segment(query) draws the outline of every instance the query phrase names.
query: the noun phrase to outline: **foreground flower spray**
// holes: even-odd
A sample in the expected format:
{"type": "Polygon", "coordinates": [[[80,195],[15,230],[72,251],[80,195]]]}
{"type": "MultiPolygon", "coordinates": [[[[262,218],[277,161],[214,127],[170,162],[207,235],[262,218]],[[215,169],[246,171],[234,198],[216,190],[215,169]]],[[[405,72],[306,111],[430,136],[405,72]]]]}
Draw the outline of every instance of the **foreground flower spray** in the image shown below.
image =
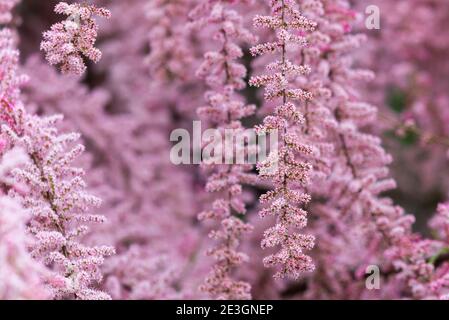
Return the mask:
{"type": "Polygon", "coordinates": [[[306,46],[306,39],[300,35],[293,34],[291,30],[310,31],[317,27],[314,22],[310,21],[299,12],[294,1],[279,1],[270,1],[272,16],[257,16],[254,20],[255,26],[274,29],[276,33],[276,41],[260,44],[251,48],[251,54],[255,56],[272,53],[280,57],[266,67],[270,74],[252,77],[249,84],[259,87],[266,86],[264,99],[280,101],[280,105],[276,107],[275,114],[264,119],[263,124],[257,128],[258,132],[267,133],[277,130],[280,134],[281,143],[278,150],[272,151],[268,159],[258,165],[261,178],[272,180],[275,189],[266,193],[261,198],[262,203],[266,203],[270,206],[260,211],[262,217],[273,215],[276,217],[276,225],[265,231],[262,243],[262,248],[281,246],[280,251],[265,258],[264,263],[266,267],[276,266],[280,269],[274,276],[278,278],[289,276],[297,278],[304,272],[313,271],[315,267],[310,257],[303,252],[312,249],[314,242],[314,236],[295,233],[295,230],[304,228],[307,223],[307,213],[302,206],[306,205],[310,200],[310,196],[297,189],[307,185],[312,167],[310,163],[299,160],[295,154],[307,154],[312,153],[310,147],[302,143],[290,124],[299,124],[305,120],[297,108],[294,101],[307,101],[313,98],[311,93],[294,87],[289,81],[293,76],[309,72],[306,67],[298,65],[289,60],[288,53],[290,46],[306,46]]]}
{"type": "MultiPolygon", "coordinates": [[[[448,45],[441,30],[447,10],[444,2],[421,0],[397,3],[381,1],[382,30],[368,32],[369,38],[355,31],[364,0],[273,0],[269,1],[193,0],[66,1],[60,3],[0,0],[0,299],[205,299],[375,299],[448,299],[448,227],[446,158],[445,89],[448,68],[443,57],[448,45]],[[259,133],[278,137],[278,149],[272,147],[269,157],[255,166],[238,164],[225,157],[205,159],[202,166],[187,165],[177,166],[170,163],[170,131],[181,128],[187,130],[199,116],[203,127],[224,136],[227,129],[239,132],[255,127],[259,133]],[[378,266],[380,287],[370,291],[366,284],[366,269],[378,266]],[[375,70],[377,75],[363,68],[364,64],[375,70]],[[362,88],[369,79],[368,93],[362,88]]],[[[232,142],[233,152],[251,152],[232,142]]],[[[210,147],[206,138],[202,147],[210,147]]]]}
{"type": "Polygon", "coordinates": [[[70,4],[63,2],[56,4],[55,13],[67,15],[68,17],[65,21],[54,24],[51,29],[43,34],[44,39],[41,44],[41,50],[46,51],[46,57],[51,65],[60,65],[62,73],[70,73],[80,75],[87,69],[82,56],[85,56],[94,62],[98,62],[101,58],[101,51],[94,47],[97,38],[98,26],[94,18],[96,16],[106,18],[110,18],[111,14],[107,9],[95,7],[91,5],[70,4]]]}

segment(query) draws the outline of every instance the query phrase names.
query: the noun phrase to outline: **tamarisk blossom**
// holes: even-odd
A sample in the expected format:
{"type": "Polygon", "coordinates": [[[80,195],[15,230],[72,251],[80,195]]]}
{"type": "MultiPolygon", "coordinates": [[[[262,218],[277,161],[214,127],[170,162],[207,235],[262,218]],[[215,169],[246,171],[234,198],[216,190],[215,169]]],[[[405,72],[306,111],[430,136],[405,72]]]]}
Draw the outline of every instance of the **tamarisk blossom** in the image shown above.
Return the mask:
{"type": "Polygon", "coordinates": [[[27,213],[17,201],[3,195],[0,199],[0,262],[1,266],[0,271],[0,300],[6,300],[29,299],[43,299],[47,298],[48,294],[42,280],[45,274],[45,268],[31,257],[27,247],[31,241],[26,231],[27,213]]]}
{"type": "Polygon", "coordinates": [[[302,143],[293,127],[304,122],[304,118],[295,105],[295,101],[299,100],[305,102],[312,99],[312,93],[293,87],[290,81],[295,75],[306,74],[311,70],[306,66],[294,64],[288,57],[288,53],[298,47],[306,45],[306,39],[301,34],[315,29],[316,24],[303,16],[298,10],[295,2],[288,0],[274,0],[270,2],[272,15],[268,16],[256,16],[254,20],[255,27],[273,28],[276,32],[276,41],[260,44],[251,48],[251,54],[255,56],[270,53],[278,54],[279,58],[267,66],[268,74],[253,77],[249,80],[251,85],[256,87],[265,86],[265,100],[281,100],[273,115],[267,116],[257,130],[262,133],[271,133],[276,130],[280,136],[279,149],[271,151],[269,158],[265,161],[258,164],[259,174],[262,179],[268,179],[272,181],[275,188],[260,197],[261,202],[270,206],[260,211],[261,217],[270,216],[276,216],[276,225],[265,231],[261,246],[265,248],[281,246],[280,251],[264,258],[264,266],[269,267],[279,266],[279,271],[275,274],[275,278],[283,278],[287,276],[297,279],[303,272],[312,272],[315,267],[310,256],[306,255],[303,251],[312,249],[314,245],[314,236],[295,233],[297,229],[303,229],[307,223],[307,211],[303,208],[311,199],[307,193],[303,193],[301,189],[307,185],[312,168],[310,163],[298,159],[297,155],[309,155],[312,151],[310,146],[302,143]],[[292,33],[299,30],[299,34],[292,33]]]}
{"type": "MultiPolygon", "coordinates": [[[[193,194],[186,193],[190,188],[186,174],[176,167],[164,163],[169,161],[165,128],[161,125],[165,123],[166,109],[163,105],[159,110],[154,108],[145,112],[130,112],[125,115],[115,116],[107,113],[105,107],[109,98],[104,90],[89,91],[79,78],[65,78],[45,63],[35,55],[26,63],[25,67],[31,78],[35,80],[24,88],[24,94],[31,101],[39,105],[37,111],[44,114],[65,113],[64,128],[68,130],[78,129],[89,145],[81,160],[88,163],[88,174],[85,178],[90,190],[102,197],[102,204],[98,211],[107,217],[107,224],[94,225],[84,239],[86,243],[100,244],[106,242],[114,245],[118,253],[107,260],[102,268],[104,279],[102,286],[114,299],[160,299],[171,298],[178,299],[189,294],[191,279],[181,275],[184,265],[190,265],[189,256],[195,245],[195,236],[189,227],[194,215],[193,194]],[[166,255],[173,272],[155,272],[156,268],[167,263],[156,263],[157,257],[166,255]],[[84,101],[86,108],[76,109],[77,101],[84,101]],[[116,136],[117,125],[123,128],[120,138],[116,136]],[[177,234],[167,241],[167,233],[177,234]],[[41,79],[46,79],[45,86],[39,85],[41,79]],[[151,143],[148,143],[148,137],[152,137],[151,143]],[[55,88],[57,83],[65,83],[55,88]],[[160,157],[164,152],[168,157],[160,157]],[[168,172],[162,176],[159,172],[168,172]],[[146,136],[146,142],[141,141],[146,136]]],[[[140,65],[138,76],[145,76],[146,72],[140,65]]],[[[191,284],[192,290],[197,289],[198,284],[191,284]]],[[[151,92],[142,90],[141,97],[151,92]]]]}
{"type": "MultiPolygon", "coordinates": [[[[381,12],[396,12],[396,14],[382,14],[382,30],[371,31],[371,46],[364,46],[364,54],[358,57],[379,75],[363,95],[381,107],[382,129],[395,134],[385,141],[396,161],[392,166],[401,196],[410,202],[410,207],[417,207],[417,215],[428,214],[419,210],[436,191],[443,195],[447,193],[447,183],[441,176],[449,177],[446,153],[449,146],[449,114],[448,110],[449,100],[447,85],[449,66],[447,57],[449,53],[449,40],[445,33],[439,31],[448,29],[449,13],[446,2],[433,0],[389,1],[380,0],[375,2],[381,12]],[[408,166],[402,165],[405,160],[408,166]],[[423,196],[414,197],[417,193],[423,196]],[[392,44],[386,47],[384,43],[392,44]]],[[[358,3],[361,8],[373,3],[365,0],[358,3]]]]}
{"type": "Polygon", "coordinates": [[[14,169],[12,173],[18,183],[23,183],[27,190],[20,192],[12,190],[11,194],[32,216],[28,224],[29,233],[34,237],[31,246],[31,254],[37,260],[52,267],[54,272],[45,279],[52,289],[53,298],[104,299],[111,298],[105,293],[93,288],[94,284],[102,279],[100,269],[105,257],[114,253],[114,249],[106,246],[88,247],[80,243],[79,238],[87,232],[86,223],[104,223],[105,217],[87,214],[89,207],[98,206],[101,200],[85,192],[86,186],[82,178],[84,170],[72,166],[72,162],[85,150],[82,145],[74,145],[79,138],[79,134],[59,134],[55,126],[62,116],[41,117],[27,113],[19,97],[20,89],[15,86],[19,83],[17,73],[19,52],[14,49],[10,31],[2,31],[0,41],[1,57],[8,55],[9,59],[5,59],[0,74],[4,75],[1,80],[3,98],[1,112],[2,123],[0,136],[6,143],[6,148],[21,147],[28,156],[29,160],[23,167],[14,169]]]}
{"type": "MultiPolygon", "coordinates": [[[[204,95],[208,105],[198,108],[198,114],[223,134],[225,129],[234,129],[232,138],[244,131],[241,119],[254,113],[255,105],[245,105],[244,101],[236,95],[236,91],[242,89],[246,86],[243,79],[246,75],[246,68],[237,60],[243,56],[243,51],[239,46],[239,42],[254,43],[256,39],[243,25],[242,17],[234,10],[228,7],[229,3],[225,1],[216,1],[204,0],[189,15],[194,20],[193,27],[199,28],[205,26],[214,27],[213,39],[219,43],[219,51],[208,51],[204,56],[204,61],[197,71],[197,75],[205,80],[211,90],[204,95]]],[[[209,160],[205,165],[209,175],[205,190],[216,194],[216,198],[212,204],[212,208],[199,214],[199,220],[214,220],[220,223],[222,229],[210,231],[209,237],[219,242],[216,246],[208,251],[208,255],[213,256],[216,262],[201,289],[217,299],[251,299],[250,286],[247,282],[235,280],[231,277],[235,268],[247,260],[247,255],[237,250],[243,236],[252,230],[252,226],[244,222],[243,216],[246,212],[245,204],[242,198],[242,185],[254,182],[255,176],[249,173],[252,167],[248,164],[226,164],[231,163],[220,157],[217,162],[209,160]]],[[[234,144],[223,148],[234,148],[234,144]]],[[[236,149],[237,153],[246,151],[236,149]]]]}
{"type": "MultiPolygon", "coordinates": [[[[410,233],[414,218],[405,214],[403,209],[394,205],[391,199],[383,197],[383,193],[396,187],[396,183],[389,175],[388,165],[392,162],[392,157],[383,149],[380,138],[365,131],[364,128],[376,121],[377,108],[362,101],[357,86],[362,81],[369,81],[374,78],[374,74],[368,70],[354,68],[349,54],[362,46],[366,39],[363,35],[351,33],[351,27],[356,17],[356,12],[352,10],[348,1],[322,1],[324,8],[324,18],[321,22],[323,32],[330,37],[330,44],[322,50],[321,66],[326,84],[330,89],[332,94],[328,104],[332,111],[336,125],[333,129],[335,145],[335,155],[336,159],[329,185],[330,191],[327,203],[321,210],[328,211],[336,210],[339,219],[355,230],[362,225],[364,230],[363,237],[359,237],[359,242],[364,242],[367,247],[376,244],[370,253],[353,267],[363,269],[365,265],[381,259],[384,248],[382,240],[372,221],[376,221],[379,217],[373,217],[373,212],[390,217],[396,231],[404,236],[410,233]]],[[[363,277],[360,282],[359,290],[364,290],[363,277]]],[[[348,232],[340,228],[341,235],[348,232]]]]}
{"type": "Polygon", "coordinates": [[[449,251],[447,230],[449,225],[448,220],[449,212],[447,204],[441,204],[438,208],[437,213],[431,221],[430,225],[434,230],[438,236],[436,239],[427,239],[415,234],[410,233],[406,234],[400,226],[400,222],[404,217],[385,214],[378,211],[374,212],[378,228],[382,233],[385,241],[388,245],[385,255],[391,261],[394,268],[391,281],[395,281],[397,286],[402,287],[402,297],[418,299],[447,299],[449,292],[449,264],[447,261],[447,254],[449,251]]]}
{"type": "Polygon", "coordinates": [[[437,213],[431,220],[429,224],[436,234],[436,239],[443,247],[435,254],[434,254],[429,262],[434,266],[434,270],[433,280],[430,284],[430,288],[431,292],[441,299],[449,300],[449,263],[447,260],[449,253],[449,202],[438,204],[437,213]]]}
{"type": "Polygon", "coordinates": [[[147,0],[114,1],[110,8],[112,12],[121,12],[121,17],[115,16],[102,29],[108,41],[102,42],[101,49],[104,54],[104,63],[96,65],[97,72],[105,75],[105,83],[91,90],[79,77],[65,77],[35,56],[31,57],[25,65],[26,71],[33,80],[24,89],[25,96],[30,103],[30,109],[36,103],[36,113],[48,115],[59,113],[64,114],[63,129],[69,131],[78,130],[86,144],[86,151],[81,159],[88,173],[85,178],[90,190],[102,198],[102,205],[97,212],[106,215],[108,223],[92,226],[87,236],[83,239],[86,244],[111,244],[116,248],[117,254],[107,259],[102,269],[104,280],[101,287],[115,299],[201,298],[205,298],[198,288],[209,268],[208,259],[197,258],[204,231],[192,224],[199,209],[199,200],[203,195],[200,185],[194,184],[194,177],[189,167],[172,165],[169,155],[171,144],[167,138],[174,126],[171,107],[175,103],[180,105],[186,102],[174,85],[161,91],[160,83],[149,79],[147,68],[143,67],[148,45],[148,28],[145,15],[147,0]],[[150,267],[159,256],[166,256],[173,271],[169,280],[163,272],[156,272],[150,267]],[[79,108],[79,101],[83,101],[85,107],[79,108]],[[129,37],[129,29],[133,29],[133,37],[129,37]],[[121,133],[117,136],[117,128],[121,128],[121,133]]]}
{"type": "Polygon", "coordinates": [[[2,24],[6,24],[10,23],[12,19],[12,15],[11,12],[14,7],[21,1],[19,0],[0,0],[0,25],[2,24]]]}
{"type": "Polygon", "coordinates": [[[301,110],[305,119],[302,129],[302,140],[312,146],[313,153],[307,157],[313,168],[310,174],[315,179],[308,189],[315,198],[321,199],[309,205],[309,212],[318,217],[310,226],[310,230],[315,234],[320,244],[314,252],[318,267],[315,273],[307,280],[308,290],[305,294],[307,298],[325,298],[334,297],[359,299],[365,283],[354,281],[353,271],[365,266],[364,261],[372,258],[372,250],[369,242],[365,237],[366,225],[370,220],[368,200],[377,201],[377,195],[383,191],[382,187],[391,186],[390,180],[386,180],[384,185],[382,179],[389,171],[384,167],[391,159],[380,146],[380,139],[362,132],[361,128],[375,119],[376,108],[359,101],[354,83],[372,76],[370,72],[353,69],[349,53],[358,47],[363,40],[362,36],[349,34],[354,14],[346,3],[331,1],[308,0],[301,2],[301,10],[304,16],[317,23],[317,29],[305,35],[308,45],[301,48],[300,53],[296,55],[294,62],[310,66],[311,72],[295,79],[295,85],[313,93],[313,100],[306,101],[301,110]],[[327,268],[330,263],[335,268],[327,268]]]}
{"type": "MultiPolygon", "coordinates": [[[[156,1],[148,1],[144,8],[146,19],[144,26],[145,35],[147,39],[146,46],[149,46],[149,54],[145,55],[144,63],[148,68],[152,90],[156,90],[159,94],[163,92],[164,105],[174,114],[179,114],[176,120],[181,123],[171,123],[176,127],[190,127],[192,120],[197,119],[196,108],[202,101],[203,94],[207,88],[205,84],[196,77],[196,68],[203,58],[204,51],[209,49],[209,37],[203,37],[201,32],[191,32],[187,26],[190,22],[189,12],[198,5],[199,1],[191,0],[158,0],[156,1]]],[[[136,2],[135,6],[140,6],[136,2]]]]}
{"type": "Polygon", "coordinates": [[[46,293],[42,281],[42,277],[44,269],[40,264],[31,257],[27,249],[29,241],[25,226],[26,222],[26,211],[22,208],[18,202],[8,197],[0,197],[0,261],[1,265],[0,274],[0,300],[6,300],[29,299],[42,299],[46,297],[46,293]]]}
{"type": "MultiPolygon", "coordinates": [[[[398,161],[396,175],[398,179],[402,196],[413,201],[426,201],[426,196],[414,197],[430,191],[433,195],[438,187],[444,193],[447,186],[442,178],[447,172],[447,141],[448,129],[447,125],[448,113],[447,75],[449,66],[447,59],[449,44],[447,37],[439,31],[447,27],[448,13],[445,2],[429,0],[418,0],[403,2],[379,1],[378,5],[382,12],[396,12],[397,14],[384,16],[382,22],[382,31],[378,40],[382,43],[392,43],[382,51],[378,42],[374,48],[368,48],[376,53],[375,58],[370,60],[372,66],[380,76],[368,92],[370,98],[388,100],[388,109],[397,108],[391,100],[399,95],[403,99],[393,115],[387,108],[382,112],[391,114],[393,119],[397,116],[396,134],[401,137],[410,133],[416,135],[420,143],[413,144],[413,148],[394,148],[395,158],[406,157],[406,160],[398,161]],[[404,161],[411,170],[406,172],[402,167],[404,161]],[[412,39],[406,35],[411,33],[415,36],[412,39]]],[[[387,253],[397,272],[393,277],[403,283],[402,297],[420,299],[448,299],[448,275],[447,256],[448,246],[447,229],[448,215],[447,202],[438,206],[435,216],[431,220],[429,225],[434,233],[432,237],[425,238],[416,234],[406,233],[400,238],[402,230],[395,225],[400,214],[382,215],[379,210],[374,211],[378,227],[385,236],[388,248],[387,253]]]]}
{"type": "Polygon", "coordinates": [[[401,226],[401,220],[407,219],[407,216],[401,217],[401,211],[397,209],[395,215],[390,211],[388,215],[379,211],[373,212],[378,229],[382,232],[384,239],[388,246],[385,255],[391,261],[395,271],[391,277],[402,289],[402,297],[417,299],[438,299],[447,300],[449,297],[449,265],[447,258],[449,251],[449,206],[446,202],[438,206],[436,214],[430,221],[429,225],[432,230],[435,237],[431,238],[425,238],[417,234],[405,233],[401,226]]]}
{"type": "MultiPolygon", "coordinates": [[[[30,219],[30,213],[26,211],[18,200],[9,195],[12,192],[24,192],[23,188],[12,175],[11,171],[22,166],[29,160],[26,154],[19,147],[9,150],[6,138],[0,137],[0,187],[0,300],[13,299],[45,299],[50,295],[44,284],[43,278],[49,273],[42,264],[32,258],[28,250],[29,245],[33,243],[33,240],[27,231],[26,226],[30,219]]],[[[2,123],[14,124],[11,114],[19,99],[20,92],[19,87],[27,81],[27,77],[16,74],[19,60],[18,52],[14,48],[13,32],[9,28],[5,28],[0,31],[0,119],[2,123]]],[[[1,1],[0,5],[2,24],[10,21],[10,11],[17,1],[1,1]]]]}
{"type": "MultiPolygon", "coordinates": [[[[0,67],[1,65],[0,74],[0,100],[2,108],[11,109],[19,98],[20,94],[20,87],[28,81],[28,77],[24,75],[20,75],[16,73],[19,60],[18,52],[12,48],[15,46],[14,37],[11,29],[5,28],[0,31],[0,67]]],[[[7,117],[2,119],[7,121],[7,117]]]]}
{"type": "Polygon", "coordinates": [[[150,49],[150,53],[147,57],[146,62],[148,64],[152,77],[164,82],[178,80],[183,80],[187,77],[188,65],[192,63],[192,52],[186,31],[185,25],[189,10],[191,9],[191,0],[158,0],[154,1],[150,1],[146,9],[147,17],[150,24],[149,38],[150,49]]]}
{"type": "Polygon", "coordinates": [[[347,1],[322,1],[324,5],[325,15],[321,22],[320,31],[330,38],[329,45],[322,48],[320,66],[324,83],[332,92],[327,104],[331,110],[334,117],[335,154],[340,160],[334,170],[335,179],[349,179],[350,184],[343,187],[342,193],[333,200],[341,202],[337,204],[341,209],[342,216],[362,199],[364,203],[375,202],[380,193],[395,187],[395,182],[389,178],[387,165],[391,162],[391,158],[382,147],[380,138],[362,131],[362,127],[372,123],[376,118],[376,108],[362,101],[358,95],[356,84],[361,81],[368,81],[374,78],[372,71],[353,68],[348,53],[360,47],[366,39],[363,35],[349,33],[351,23],[356,15],[350,8],[347,1]],[[344,205],[340,200],[349,200],[344,205]],[[354,192],[353,196],[345,197],[354,192]],[[336,170],[342,170],[343,172],[338,171],[339,177],[336,170]],[[368,201],[370,197],[374,201],[368,201]]]}
{"type": "Polygon", "coordinates": [[[55,7],[55,13],[67,15],[68,17],[65,21],[54,24],[49,31],[44,32],[41,44],[41,50],[45,52],[46,58],[51,65],[60,65],[62,73],[79,75],[83,74],[87,68],[84,62],[82,54],[94,62],[98,62],[101,58],[102,54],[100,50],[94,47],[96,41],[98,30],[98,25],[93,17],[97,16],[105,18],[110,18],[111,12],[104,8],[98,8],[92,5],[82,4],[68,4],[64,2],[60,2],[55,7]]]}
{"type": "MultiPolygon", "coordinates": [[[[27,161],[27,156],[21,149],[13,149],[3,154],[3,150],[1,150],[2,156],[0,167],[0,181],[2,189],[0,197],[0,300],[21,299],[44,299],[49,295],[42,280],[47,271],[43,265],[33,259],[28,251],[28,247],[32,240],[26,229],[26,225],[29,218],[28,211],[27,213],[17,200],[12,198],[7,195],[8,190],[12,188],[21,188],[15,185],[14,179],[11,175],[11,169],[19,167],[27,161]]],[[[5,147],[4,142],[1,146],[5,147]]]]}
{"type": "Polygon", "coordinates": [[[179,299],[183,297],[182,294],[173,288],[173,281],[176,277],[176,273],[179,272],[176,261],[163,254],[153,254],[150,248],[144,249],[137,245],[132,245],[129,250],[111,260],[105,268],[105,272],[115,273],[115,270],[119,270],[122,275],[122,279],[112,276],[107,278],[106,287],[108,287],[113,297],[121,297],[121,299],[140,300],[158,300],[179,299]],[[129,287],[134,289],[125,296],[124,296],[122,287],[129,287]]]}

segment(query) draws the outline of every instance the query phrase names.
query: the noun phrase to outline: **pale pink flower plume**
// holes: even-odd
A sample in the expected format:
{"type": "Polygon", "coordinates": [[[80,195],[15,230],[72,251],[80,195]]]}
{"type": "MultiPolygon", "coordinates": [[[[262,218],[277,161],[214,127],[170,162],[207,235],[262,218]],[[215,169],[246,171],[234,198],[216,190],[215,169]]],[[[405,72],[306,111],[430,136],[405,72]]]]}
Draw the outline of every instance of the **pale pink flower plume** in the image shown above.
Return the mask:
{"type": "Polygon", "coordinates": [[[44,32],[43,36],[44,40],[41,43],[40,49],[45,52],[46,58],[51,65],[59,65],[63,73],[69,73],[79,75],[83,74],[86,68],[83,58],[84,56],[96,63],[100,61],[102,54],[100,50],[94,47],[96,41],[98,29],[98,25],[94,17],[110,18],[111,14],[106,8],[98,8],[92,5],[68,4],[64,2],[60,2],[55,7],[55,12],[69,17],[65,21],[54,24],[49,31],[44,32]]]}
{"type": "Polygon", "coordinates": [[[439,0],[378,1],[354,0],[212,0],[40,1],[0,0],[0,300],[24,299],[109,300],[215,299],[220,300],[281,299],[353,300],[376,299],[449,300],[449,148],[448,39],[449,3],[439,0]],[[376,18],[376,5],[382,15],[376,18]]]}

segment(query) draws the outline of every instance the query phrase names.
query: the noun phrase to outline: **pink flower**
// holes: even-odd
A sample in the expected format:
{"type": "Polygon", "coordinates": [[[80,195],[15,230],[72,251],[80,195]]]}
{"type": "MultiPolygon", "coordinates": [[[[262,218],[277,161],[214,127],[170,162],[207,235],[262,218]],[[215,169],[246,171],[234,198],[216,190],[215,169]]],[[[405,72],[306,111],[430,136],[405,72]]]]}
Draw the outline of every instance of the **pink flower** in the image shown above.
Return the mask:
{"type": "Polygon", "coordinates": [[[19,0],[0,0],[0,25],[3,24],[7,24],[11,22],[12,18],[12,14],[11,12],[14,7],[21,1],[19,0]]]}
{"type": "Polygon", "coordinates": [[[254,25],[258,27],[273,28],[276,32],[277,42],[260,44],[250,49],[253,55],[260,55],[268,53],[274,53],[279,55],[279,59],[271,63],[267,69],[273,73],[250,78],[250,84],[254,86],[265,86],[265,100],[279,100],[281,105],[276,108],[276,113],[265,118],[262,125],[257,127],[257,132],[268,132],[277,131],[280,136],[280,145],[279,150],[274,150],[266,161],[258,164],[260,178],[271,180],[275,189],[260,198],[265,203],[271,203],[268,208],[260,210],[260,216],[272,215],[276,217],[276,225],[265,232],[262,242],[262,248],[280,246],[280,251],[267,257],[263,260],[265,267],[279,267],[275,278],[283,278],[287,276],[297,279],[302,273],[314,271],[315,267],[311,258],[303,252],[314,248],[314,237],[294,233],[299,229],[303,229],[307,223],[307,212],[300,206],[305,206],[309,200],[309,196],[299,197],[293,197],[294,189],[300,187],[306,187],[309,181],[309,174],[312,168],[309,163],[297,160],[297,156],[303,157],[310,152],[310,147],[304,145],[294,129],[296,125],[301,125],[304,119],[297,109],[294,101],[298,100],[304,102],[312,99],[312,93],[293,87],[292,79],[299,73],[305,74],[311,71],[305,66],[299,66],[288,60],[289,50],[294,50],[296,46],[306,46],[305,37],[293,35],[292,30],[313,31],[317,24],[304,17],[298,10],[294,1],[270,1],[272,16],[257,16],[254,20],[254,25]]]}
{"type": "Polygon", "coordinates": [[[97,38],[98,26],[93,16],[99,16],[105,18],[110,18],[111,14],[107,9],[99,8],[91,5],[69,4],[60,1],[55,8],[55,13],[64,14],[68,16],[67,20],[54,24],[49,31],[47,31],[43,34],[44,39],[41,44],[41,50],[45,51],[48,62],[52,65],[60,65],[62,72],[80,75],[86,70],[86,66],[81,55],[85,56],[94,62],[98,62],[101,58],[101,51],[94,47],[97,38]]]}
{"type": "Polygon", "coordinates": [[[107,294],[90,287],[96,282],[101,281],[102,276],[100,268],[104,261],[104,257],[114,254],[114,248],[105,246],[97,246],[91,247],[81,244],[79,238],[85,234],[87,229],[83,222],[104,222],[103,218],[87,214],[88,209],[99,205],[101,200],[86,192],[86,184],[82,178],[84,171],[71,164],[84,152],[84,146],[75,143],[79,137],[77,133],[59,134],[55,124],[63,118],[59,116],[40,117],[27,112],[20,100],[20,90],[17,79],[18,53],[14,48],[10,33],[5,32],[1,35],[6,37],[7,46],[0,45],[0,57],[7,51],[13,57],[5,67],[7,82],[2,81],[2,88],[6,88],[5,93],[15,93],[9,95],[14,104],[0,109],[3,120],[6,116],[11,121],[2,121],[0,138],[6,140],[9,148],[21,147],[29,159],[21,166],[15,168],[11,171],[15,184],[22,184],[28,188],[21,188],[20,192],[13,187],[9,192],[31,216],[28,222],[28,232],[32,235],[31,254],[36,260],[51,267],[54,272],[48,275],[50,284],[52,277],[63,277],[66,285],[53,287],[52,294],[53,298],[104,299],[110,298],[107,294]]]}

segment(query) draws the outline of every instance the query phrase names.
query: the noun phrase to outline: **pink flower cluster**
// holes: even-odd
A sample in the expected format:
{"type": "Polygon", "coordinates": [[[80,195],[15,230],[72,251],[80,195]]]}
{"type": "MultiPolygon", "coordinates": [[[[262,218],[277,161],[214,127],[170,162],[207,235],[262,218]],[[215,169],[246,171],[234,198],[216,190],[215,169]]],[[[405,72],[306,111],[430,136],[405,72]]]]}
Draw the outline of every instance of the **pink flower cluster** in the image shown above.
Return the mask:
{"type": "Polygon", "coordinates": [[[65,21],[54,24],[51,29],[43,34],[44,39],[41,44],[41,50],[45,51],[47,60],[53,65],[60,65],[62,72],[80,75],[84,73],[87,68],[83,60],[82,54],[94,62],[98,62],[101,58],[101,51],[94,47],[97,38],[98,26],[93,17],[97,16],[105,18],[110,18],[111,14],[107,9],[95,7],[91,5],[70,4],[63,2],[56,4],[55,13],[67,15],[68,17],[65,21]]]}
{"type": "Polygon", "coordinates": [[[21,100],[19,87],[22,82],[17,70],[19,52],[15,50],[11,32],[7,28],[1,33],[0,44],[4,61],[1,72],[2,102],[1,116],[2,120],[0,135],[3,146],[2,152],[14,148],[22,148],[29,159],[22,165],[12,169],[11,173],[16,184],[21,184],[22,188],[10,187],[5,201],[14,200],[26,210],[30,217],[25,219],[28,233],[34,241],[30,244],[30,256],[45,265],[52,266],[52,272],[41,281],[47,283],[52,290],[51,296],[55,298],[100,299],[109,299],[109,295],[91,287],[95,281],[101,281],[100,267],[103,263],[103,257],[114,254],[114,249],[106,246],[89,247],[81,244],[77,239],[88,231],[84,223],[91,222],[105,222],[103,217],[85,213],[90,206],[97,206],[100,200],[85,191],[86,186],[82,178],[84,173],[82,169],[72,166],[72,162],[84,151],[83,145],[73,145],[80,136],[74,133],[68,134],[59,134],[55,124],[62,116],[41,117],[28,113],[21,100]]]}
{"type": "Polygon", "coordinates": [[[381,9],[381,30],[366,30],[364,23],[365,0],[148,0],[65,2],[0,0],[0,299],[449,299],[449,136],[447,80],[449,42],[442,31],[447,25],[448,3],[433,0],[377,1],[381,9]],[[171,158],[174,150],[201,154],[202,165],[175,165],[171,158]],[[183,132],[182,141],[171,141],[174,132],[183,132]],[[248,135],[240,145],[240,135],[258,133],[255,142],[248,135]],[[369,270],[380,270],[373,284],[369,270]],[[46,30],[62,14],[67,18],[46,30]],[[227,137],[217,147],[216,136],[227,137]],[[199,120],[202,132],[195,130],[199,120]]]}
{"type": "Polygon", "coordinates": [[[43,278],[46,274],[46,271],[40,263],[32,259],[28,251],[28,247],[32,241],[31,237],[26,231],[25,224],[29,217],[27,213],[17,200],[5,196],[5,193],[14,188],[20,188],[11,176],[11,170],[19,167],[26,163],[27,159],[26,155],[22,150],[15,148],[3,154],[0,166],[0,181],[2,188],[0,200],[0,300],[19,299],[42,299],[46,298],[50,295],[43,287],[43,278]]]}
{"type": "MultiPolygon", "coordinates": [[[[205,80],[211,90],[204,95],[208,105],[198,108],[198,114],[218,130],[234,129],[235,133],[244,130],[241,119],[254,114],[255,105],[245,105],[244,100],[236,95],[236,90],[243,89],[246,85],[243,79],[246,75],[246,68],[237,60],[243,56],[243,52],[239,45],[239,41],[250,43],[254,42],[255,38],[243,25],[242,17],[224,1],[215,1],[205,0],[193,9],[190,15],[194,22],[191,28],[198,28],[208,24],[216,24],[216,31],[211,35],[219,43],[219,50],[205,53],[204,60],[197,71],[197,75],[205,80]]],[[[246,212],[245,204],[242,198],[242,184],[250,184],[256,179],[249,173],[252,165],[226,165],[214,164],[212,160],[210,165],[205,165],[208,175],[206,191],[216,193],[217,197],[213,202],[211,209],[199,214],[199,220],[216,220],[219,224],[220,229],[211,231],[209,236],[220,243],[208,251],[208,255],[212,256],[217,261],[211,272],[206,278],[205,284],[201,288],[212,297],[220,299],[251,299],[250,284],[232,278],[233,269],[247,260],[247,255],[237,250],[244,235],[252,231],[252,226],[243,221],[243,216],[246,212]]]]}
{"type": "Polygon", "coordinates": [[[191,0],[176,0],[172,1],[160,0],[149,2],[146,10],[149,23],[149,42],[151,49],[146,61],[149,67],[151,76],[168,81],[175,81],[180,76],[184,80],[188,75],[185,68],[193,59],[190,44],[188,41],[188,29],[185,28],[186,18],[190,9],[191,0]]]}
{"type": "Polygon", "coordinates": [[[76,240],[87,232],[86,223],[104,223],[105,217],[87,214],[88,209],[99,205],[99,199],[85,192],[85,184],[82,178],[83,170],[70,165],[84,150],[83,145],[75,145],[70,151],[66,148],[78,140],[78,134],[58,134],[54,124],[62,118],[58,116],[42,118],[25,114],[16,106],[18,113],[14,129],[7,126],[2,126],[2,132],[6,135],[11,146],[23,148],[31,159],[23,168],[14,169],[13,173],[17,181],[27,186],[29,190],[13,196],[19,199],[32,216],[29,223],[29,231],[35,238],[35,243],[31,248],[31,256],[46,264],[51,265],[57,270],[57,274],[48,281],[54,290],[53,296],[59,298],[74,297],[78,299],[108,299],[108,294],[89,288],[94,281],[101,282],[101,273],[99,269],[104,261],[103,257],[114,254],[114,249],[106,246],[89,247],[81,244],[76,240]]]}

